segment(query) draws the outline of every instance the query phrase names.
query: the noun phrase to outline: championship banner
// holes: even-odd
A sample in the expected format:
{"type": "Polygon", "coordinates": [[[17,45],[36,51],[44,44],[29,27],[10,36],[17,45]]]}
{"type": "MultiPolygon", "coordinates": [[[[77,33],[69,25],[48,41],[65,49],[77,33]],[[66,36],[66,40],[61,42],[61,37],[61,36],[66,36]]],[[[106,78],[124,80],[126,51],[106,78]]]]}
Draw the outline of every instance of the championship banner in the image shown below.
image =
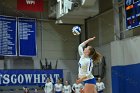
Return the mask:
{"type": "Polygon", "coordinates": [[[18,34],[19,48],[19,56],[36,56],[37,49],[36,48],[36,21],[35,19],[23,18],[18,18],[18,34]]]}
{"type": "Polygon", "coordinates": [[[16,56],[17,54],[16,48],[17,44],[16,46],[17,42],[17,21],[15,17],[6,16],[0,15],[0,55],[5,56],[16,56]]]}
{"type": "Polygon", "coordinates": [[[17,9],[19,10],[23,10],[37,12],[43,12],[43,0],[17,0],[17,9]]]}
{"type": "Polygon", "coordinates": [[[39,86],[43,86],[45,83],[47,77],[49,77],[51,79],[52,83],[55,83],[58,78],[62,78],[63,80],[63,70],[59,69],[60,70],[56,69],[58,70],[0,70],[0,86],[17,86],[21,85],[25,86],[30,85],[39,86]]]}

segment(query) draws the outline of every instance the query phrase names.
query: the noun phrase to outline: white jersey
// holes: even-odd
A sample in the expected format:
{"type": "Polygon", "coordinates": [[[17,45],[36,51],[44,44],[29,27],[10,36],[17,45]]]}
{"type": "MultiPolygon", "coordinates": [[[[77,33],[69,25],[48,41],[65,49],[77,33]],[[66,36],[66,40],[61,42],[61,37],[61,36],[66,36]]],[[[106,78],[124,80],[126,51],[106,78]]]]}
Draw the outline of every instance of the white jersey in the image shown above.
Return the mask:
{"type": "Polygon", "coordinates": [[[78,74],[79,78],[81,78],[87,76],[87,77],[88,78],[83,81],[94,78],[94,76],[92,74],[93,64],[93,60],[89,57],[85,57],[83,51],[83,47],[86,45],[83,43],[81,44],[80,44],[78,48],[79,54],[81,57],[79,61],[79,76],[78,74]]]}
{"type": "Polygon", "coordinates": [[[105,89],[104,83],[102,82],[99,83],[98,81],[96,84],[97,91],[101,91],[105,89]]]}
{"type": "Polygon", "coordinates": [[[73,84],[72,89],[75,93],[80,93],[80,89],[83,89],[83,85],[81,83],[77,84],[75,84],[77,83],[73,84]]]}
{"type": "Polygon", "coordinates": [[[54,86],[54,90],[58,92],[62,91],[63,89],[63,85],[61,84],[55,84],[54,86]]]}
{"type": "Polygon", "coordinates": [[[69,85],[66,86],[65,84],[63,88],[63,93],[71,93],[71,86],[69,85]]]}
{"type": "Polygon", "coordinates": [[[45,93],[52,93],[53,91],[53,86],[52,82],[49,82],[45,84],[45,88],[44,89],[45,93]]]}

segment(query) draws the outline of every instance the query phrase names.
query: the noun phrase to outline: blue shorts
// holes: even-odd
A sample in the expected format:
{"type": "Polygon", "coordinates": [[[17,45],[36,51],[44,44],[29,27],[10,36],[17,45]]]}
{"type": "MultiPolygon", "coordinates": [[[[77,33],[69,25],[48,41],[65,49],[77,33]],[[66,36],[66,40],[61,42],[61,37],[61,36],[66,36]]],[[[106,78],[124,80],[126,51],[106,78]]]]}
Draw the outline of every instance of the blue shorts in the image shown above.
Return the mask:
{"type": "Polygon", "coordinates": [[[55,93],[63,93],[60,91],[55,91],[55,93]]]}
{"type": "Polygon", "coordinates": [[[94,77],[93,79],[91,79],[84,81],[84,84],[92,84],[96,85],[96,81],[94,77]]]}
{"type": "Polygon", "coordinates": [[[103,89],[102,91],[98,91],[98,93],[103,93],[103,89]]]}

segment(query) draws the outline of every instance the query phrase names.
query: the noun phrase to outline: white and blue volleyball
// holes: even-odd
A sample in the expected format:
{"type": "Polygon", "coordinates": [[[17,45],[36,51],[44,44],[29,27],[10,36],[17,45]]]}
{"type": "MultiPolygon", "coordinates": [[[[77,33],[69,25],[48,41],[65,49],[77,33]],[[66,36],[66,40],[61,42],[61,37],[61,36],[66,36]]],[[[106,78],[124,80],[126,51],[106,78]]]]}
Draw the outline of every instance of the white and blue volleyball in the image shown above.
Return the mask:
{"type": "Polygon", "coordinates": [[[81,31],[81,30],[80,26],[74,26],[72,29],[72,33],[75,35],[80,35],[81,31]]]}

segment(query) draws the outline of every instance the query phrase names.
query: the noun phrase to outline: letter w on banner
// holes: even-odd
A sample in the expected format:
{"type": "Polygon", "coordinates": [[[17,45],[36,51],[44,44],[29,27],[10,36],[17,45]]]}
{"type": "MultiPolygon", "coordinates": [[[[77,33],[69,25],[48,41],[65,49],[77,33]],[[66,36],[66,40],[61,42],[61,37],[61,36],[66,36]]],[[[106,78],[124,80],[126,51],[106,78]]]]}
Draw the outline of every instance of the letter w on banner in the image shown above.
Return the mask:
{"type": "Polygon", "coordinates": [[[17,9],[19,10],[23,10],[37,12],[43,12],[43,0],[17,0],[17,9]]]}

